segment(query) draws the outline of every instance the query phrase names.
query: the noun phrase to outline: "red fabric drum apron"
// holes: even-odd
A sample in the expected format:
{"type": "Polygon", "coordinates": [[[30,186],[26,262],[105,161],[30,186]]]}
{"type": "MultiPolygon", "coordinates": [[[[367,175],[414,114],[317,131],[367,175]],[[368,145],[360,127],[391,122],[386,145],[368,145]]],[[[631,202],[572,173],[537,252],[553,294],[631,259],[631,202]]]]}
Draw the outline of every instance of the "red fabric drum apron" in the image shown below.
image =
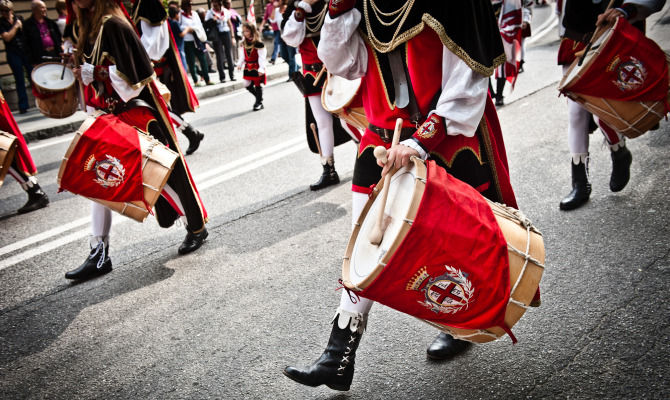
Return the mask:
{"type": "Polygon", "coordinates": [[[632,138],[642,135],[657,124],[670,110],[668,103],[670,98],[669,71],[670,56],[664,53],[657,44],[631,25],[624,18],[619,18],[613,26],[596,32],[592,41],[592,45],[580,67],[580,57],[575,60],[559,84],[559,91],[573,100],[581,104],[590,112],[622,135],[632,138]]]}
{"type": "Polygon", "coordinates": [[[164,187],[178,157],[177,153],[171,150],[149,135],[135,129],[112,114],[99,114],[86,119],[77,132],[66,153],[61,164],[58,175],[59,190],[66,190],[98,202],[115,211],[142,223],[151,211],[164,187]]]}
{"type": "Polygon", "coordinates": [[[383,180],[378,184],[366,205],[352,233],[343,263],[343,282],[346,287],[360,295],[416,317],[458,338],[480,343],[492,341],[507,333],[516,341],[510,329],[521,317],[533,299],[543,272],[544,247],[541,235],[519,211],[487,200],[470,186],[455,178],[431,161],[426,164],[413,157],[413,163],[395,173],[391,180],[385,212],[385,232],[380,246],[372,245],[369,240],[380,206],[377,200],[383,180]]]}

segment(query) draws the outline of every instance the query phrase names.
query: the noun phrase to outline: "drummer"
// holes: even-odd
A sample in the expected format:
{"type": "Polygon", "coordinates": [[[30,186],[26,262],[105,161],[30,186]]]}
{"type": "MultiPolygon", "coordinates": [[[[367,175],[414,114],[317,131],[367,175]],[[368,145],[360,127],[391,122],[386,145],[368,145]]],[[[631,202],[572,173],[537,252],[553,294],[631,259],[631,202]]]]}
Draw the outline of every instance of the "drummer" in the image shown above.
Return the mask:
{"type": "MultiPolygon", "coordinates": [[[[318,181],[310,185],[310,189],[314,191],[340,183],[339,176],[336,171],[334,165],[335,129],[340,129],[336,125],[333,116],[323,108],[321,101],[321,94],[326,78],[322,72],[323,64],[317,54],[317,47],[323,21],[322,17],[327,10],[327,5],[322,1],[317,3],[308,10],[301,8],[295,8],[294,4],[289,4],[283,19],[281,37],[288,46],[297,47],[302,58],[304,79],[295,82],[301,89],[306,100],[306,105],[309,109],[316,123],[321,161],[323,172],[318,181]],[[306,20],[315,22],[306,23],[306,20]]],[[[308,112],[306,124],[308,130],[310,123],[308,112]]]]}
{"type": "Polygon", "coordinates": [[[17,210],[18,214],[23,214],[43,208],[49,204],[49,200],[47,195],[39,185],[36,176],[37,170],[25,140],[1,91],[0,92],[0,130],[4,131],[16,136],[18,144],[15,154],[8,172],[19,183],[21,187],[28,195],[28,200],[22,207],[17,210]]]}
{"type": "MultiPolygon", "coordinates": [[[[578,208],[588,201],[591,191],[591,184],[588,179],[589,163],[589,134],[599,126],[609,147],[612,161],[612,168],[609,185],[612,192],[618,192],[624,189],[630,178],[630,166],[632,162],[632,155],[625,143],[625,138],[600,120],[597,127],[593,122],[593,115],[576,102],[568,98],[568,145],[571,155],[572,191],[558,204],[561,210],[570,210],[578,208]]],[[[607,2],[601,1],[565,0],[562,9],[558,10],[562,20],[561,31],[562,39],[558,54],[558,64],[563,66],[564,75],[576,57],[576,52],[583,50],[595,27],[597,21],[613,20],[620,16],[626,18],[637,27],[644,29],[644,19],[650,14],[661,10],[666,0],[629,0],[622,4],[620,0],[615,2],[618,7],[606,11],[607,2]]]]}
{"type": "MultiPolygon", "coordinates": [[[[133,27],[119,6],[117,0],[74,0],[75,13],[78,17],[79,39],[75,56],[82,67],[75,68],[75,73],[84,86],[87,110],[100,110],[117,114],[121,120],[141,130],[147,130],[150,135],[180,154],[163,191],[155,206],[156,215],[160,226],[169,227],[181,216],[185,216],[187,235],[178,250],[179,254],[187,254],[200,248],[208,235],[205,225],[207,215],[184,159],[180,152],[166,106],[152,81],[155,76],[152,64],[133,27]]],[[[79,268],[65,273],[68,279],[85,280],[111,271],[112,266],[108,248],[111,223],[111,210],[97,203],[93,203],[91,249],[90,254],[79,268]]]]}
{"type": "MultiPolygon", "coordinates": [[[[411,156],[433,159],[455,177],[474,187],[487,198],[516,208],[515,198],[510,184],[504,147],[494,106],[488,94],[488,77],[504,60],[504,51],[490,0],[453,0],[449,2],[406,2],[402,0],[376,2],[383,5],[381,12],[366,14],[360,2],[353,0],[332,0],[321,33],[318,53],[330,72],[348,79],[363,78],[363,104],[370,124],[361,141],[353,173],[352,219],[357,220],[375,184],[394,165],[398,167],[407,165],[411,156]],[[400,145],[389,151],[387,164],[382,168],[375,160],[372,149],[379,145],[389,147],[396,118],[404,119],[400,145]],[[376,18],[405,7],[405,18],[391,21],[376,18]],[[419,33],[407,30],[418,26],[423,27],[419,33]]],[[[365,328],[372,301],[363,298],[353,299],[344,292],[334,318],[330,339],[324,352],[316,362],[306,368],[286,367],[284,374],[299,383],[310,386],[326,385],[334,390],[348,390],[353,379],[355,353],[365,328]]],[[[468,343],[441,332],[426,351],[430,359],[448,359],[466,350],[468,343]]],[[[308,14],[319,0],[303,0],[297,5],[300,11],[308,14]]]]}

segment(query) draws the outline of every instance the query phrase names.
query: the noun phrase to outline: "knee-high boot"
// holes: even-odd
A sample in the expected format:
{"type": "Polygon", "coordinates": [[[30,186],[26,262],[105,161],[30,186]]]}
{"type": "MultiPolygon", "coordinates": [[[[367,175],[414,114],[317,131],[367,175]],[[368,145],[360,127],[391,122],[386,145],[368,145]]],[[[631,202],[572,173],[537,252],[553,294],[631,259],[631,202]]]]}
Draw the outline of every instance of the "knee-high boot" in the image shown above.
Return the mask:
{"type": "Polygon", "coordinates": [[[203,133],[196,129],[190,124],[188,122],[184,121],[182,125],[182,133],[187,137],[189,141],[189,145],[185,153],[189,155],[195,152],[198,148],[200,143],[204,137],[203,133]]]}
{"type": "Polygon", "coordinates": [[[576,165],[573,159],[571,162],[572,174],[572,190],[560,203],[559,208],[562,210],[571,210],[579,207],[588,201],[591,191],[591,185],[588,180],[588,174],[587,169],[588,157],[584,160],[580,159],[576,165]]]}
{"type": "Polygon", "coordinates": [[[497,85],[496,96],[495,105],[498,106],[503,106],[504,104],[504,98],[503,93],[506,80],[505,78],[497,78],[497,85]]]}
{"type": "Polygon", "coordinates": [[[323,171],[321,176],[318,181],[310,186],[310,190],[314,191],[333,185],[338,184],[340,181],[339,176],[336,171],[334,167],[334,159],[332,155],[322,161],[323,171]]]}
{"type": "Polygon", "coordinates": [[[302,369],[288,366],[283,371],[286,376],[295,381],[304,385],[315,387],[324,384],[330,388],[336,390],[345,391],[349,390],[353,378],[354,370],[355,354],[366,325],[367,316],[359,313],[352,313],[339,309],[333,321],[333,326],[327,346],[320,358],[311,365],[302,369]]]}
{"type": "MultiPolygon", "coordinates": [[[[256,88],[256,87],[252,84],[246,87],[246,90],[250,92],[254,97],[256,99],[257,99],[256,88]]],[[[254,106],[255,108],[255,104],[254,102],[254,106]]],[[[258,100],[254,101],[256,102],[258,100]]]]}
{"type": "Polygon", "coordinates": [[[256,111],[264,108],[262,101],[263,101],[263,90],[262,86],[257,86],[255,89],[256,93],[255,95],[256,97],[256,101],[253,107],[253,110],[256,111]]]}

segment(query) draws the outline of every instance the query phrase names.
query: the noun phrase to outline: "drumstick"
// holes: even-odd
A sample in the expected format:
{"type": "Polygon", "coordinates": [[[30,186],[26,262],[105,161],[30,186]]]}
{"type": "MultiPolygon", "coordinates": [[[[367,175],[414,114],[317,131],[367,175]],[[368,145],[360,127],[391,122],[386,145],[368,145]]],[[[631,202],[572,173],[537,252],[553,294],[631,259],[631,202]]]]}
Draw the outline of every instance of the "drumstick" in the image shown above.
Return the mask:
{"type": "MultiPolygon", "coordinates": [[[[371,231],[369,237],[370,243],[374,245],[380,245],[383,238],[384,233],[382,226],[385,213],[385,208],[391,179],[392,171],[389,170],[384,178],[379,209],[377,216],[376,222],[371,231]]],[[[397,146],[400,137],[400,133],[402,126],[402,119],[399,117],[396,121],[391,148],[397,146]]],[[[386,151],[383,147],[379,146],[375,150],[375,156],[379,155],[383,162],[386,157],[386,151]],[[384,150],[376,150],[380,147],[384,150]]]]}
{"type": "Polygon", "coordinates": [[[322,153],[322,152],[319,141],[318,134],[316,129],[316,125],[314,123],[310,123],[310,127],[314,136],[318,152],[318,153],[322,159],[323,158],[322,153]]]}
{"type": "Polygon", "coordinates": [[[325,72],[326,71],[326,67],[324,65],[322,68],[315,78],[314,83],[313,81],[312,86],[316,87],[318,82],[319,82],[321,78],[325,72]]]}

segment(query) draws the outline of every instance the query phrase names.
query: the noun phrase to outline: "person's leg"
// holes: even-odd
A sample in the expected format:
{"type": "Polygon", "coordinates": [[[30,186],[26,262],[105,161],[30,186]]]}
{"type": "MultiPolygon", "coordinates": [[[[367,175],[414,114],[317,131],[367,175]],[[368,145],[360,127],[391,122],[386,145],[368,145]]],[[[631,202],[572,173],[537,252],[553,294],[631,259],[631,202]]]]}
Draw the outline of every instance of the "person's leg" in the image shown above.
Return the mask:
{"type": "Polygon", "coordinates": [[[198,59],[202,68],[201,74],[206,83],[208,84],[210,83],[210,79],[208,71],[209,70],[209,66],[207,61],[206,50],[202,51],[198,49],[196,49],[196,56],[198,59]]]}
{"type": "Polygon", "coordinates": [[[339,177],[334,167],[334,135],[332,114],[324,110],[322,105],[320,96],[307,96],[318,130],[318,138],[321,151],[321,162],[323,169],[322,174],[318,181],[310,186],[310,190],[317,190],[340,183],[339,177]]]}
{"type": "Polygon", "coordinates": [[[193,83],[196,84],[198,83],[198,77],[197,72],[195,66],[196,50],[194,42],[190,41],[184,42],[184,47],[188,68],[193,80],[193,83]]]}
{"type": "Polygon", "coordinates": [[[630,166],[632,162],[632,155],[626,145],[624,136],[618,133],[603,121],[599,120],[598,123],[610,148],[612,163],[612,170],[610,180],[610,191],[617,192],[623,190],[627,184],[630,178],[630,166]]]}
{"type": "Polygon", "coordinates": [[[225,74],[223,49],[223,45],[222,40],[212,41],[212,46],[215,52],[217,72],[218,72],[220,82],[225,82],[225,74]]]}
{"type": "Polygon", "coordinates": [[[277,57],[279,50],[280,44],[281,32],[279,31],[273,31],[274,38],[273,45],[273,50],[271,58],[271,62],[274,63],[277,57]]]}
{"type": "Polygon", "coordinates": [[[25,86],[25,81],[24,70],[21,56],[16,54],[12,52],[6,52],[7,60],[15,80],[15,85],[18,98],[18,104],[20,112],[25,112],[29,107],[26,89],[25,86]]]}
{"type": "Polygon", "coordinates": [[[223,38],[222,40],[224,53],[228,67],[229,77],[231,81],[235,80],[234,77],[234,72],[235,66],[234,61],[232,56],[233,50],[232,45],[231,32],[223,32],[223,38]]]}
{"type": "Polygon", "coordinates": [[[577,103],[568,99],[568,145],[571,155],[571,163],[572,191],[559,203],[559,208],[563,210],[571,210],[579,207],[588,201],[591,191],[591,185],[588,180],[588,167],[589,155],[588,151],[589,141],[589,123],[592,117],[590,113],[577,103]]]}
{"type": "Polygon", "coordinates": [[[112,263],[109,254],[109,234],[111,229],[112,217],[112,213],[110,209],[98,203],[92,202],[91,209],[91,235],[89,243],[91,249],[89,254],[83,264],[76,269],[68,272],[64,275],[67,279],[80,280],[85,280],[108,273],[112,270],[112,263]]]}
{"type": "Polygon", "coordinates": [[[18,164],[16,158],[15,158],[9,168],[8,173],[19,183],[21,187],[28,195],[28,201],[20,208],[16,211],[20,214],[31,212],[47,206],[49,202],[48,196],[46,194],[41,188],[35,176],[29,176],[20,170],[18,164]]]}
{"type": "Polygon", "coordinates": [[[254,86],[255,93],[256,97],[256,102],[253,107],[254,112],[255,111],[260,110],[264,108],[263,101],[263,89],[260,82],[256,82],[254,86]]]}

